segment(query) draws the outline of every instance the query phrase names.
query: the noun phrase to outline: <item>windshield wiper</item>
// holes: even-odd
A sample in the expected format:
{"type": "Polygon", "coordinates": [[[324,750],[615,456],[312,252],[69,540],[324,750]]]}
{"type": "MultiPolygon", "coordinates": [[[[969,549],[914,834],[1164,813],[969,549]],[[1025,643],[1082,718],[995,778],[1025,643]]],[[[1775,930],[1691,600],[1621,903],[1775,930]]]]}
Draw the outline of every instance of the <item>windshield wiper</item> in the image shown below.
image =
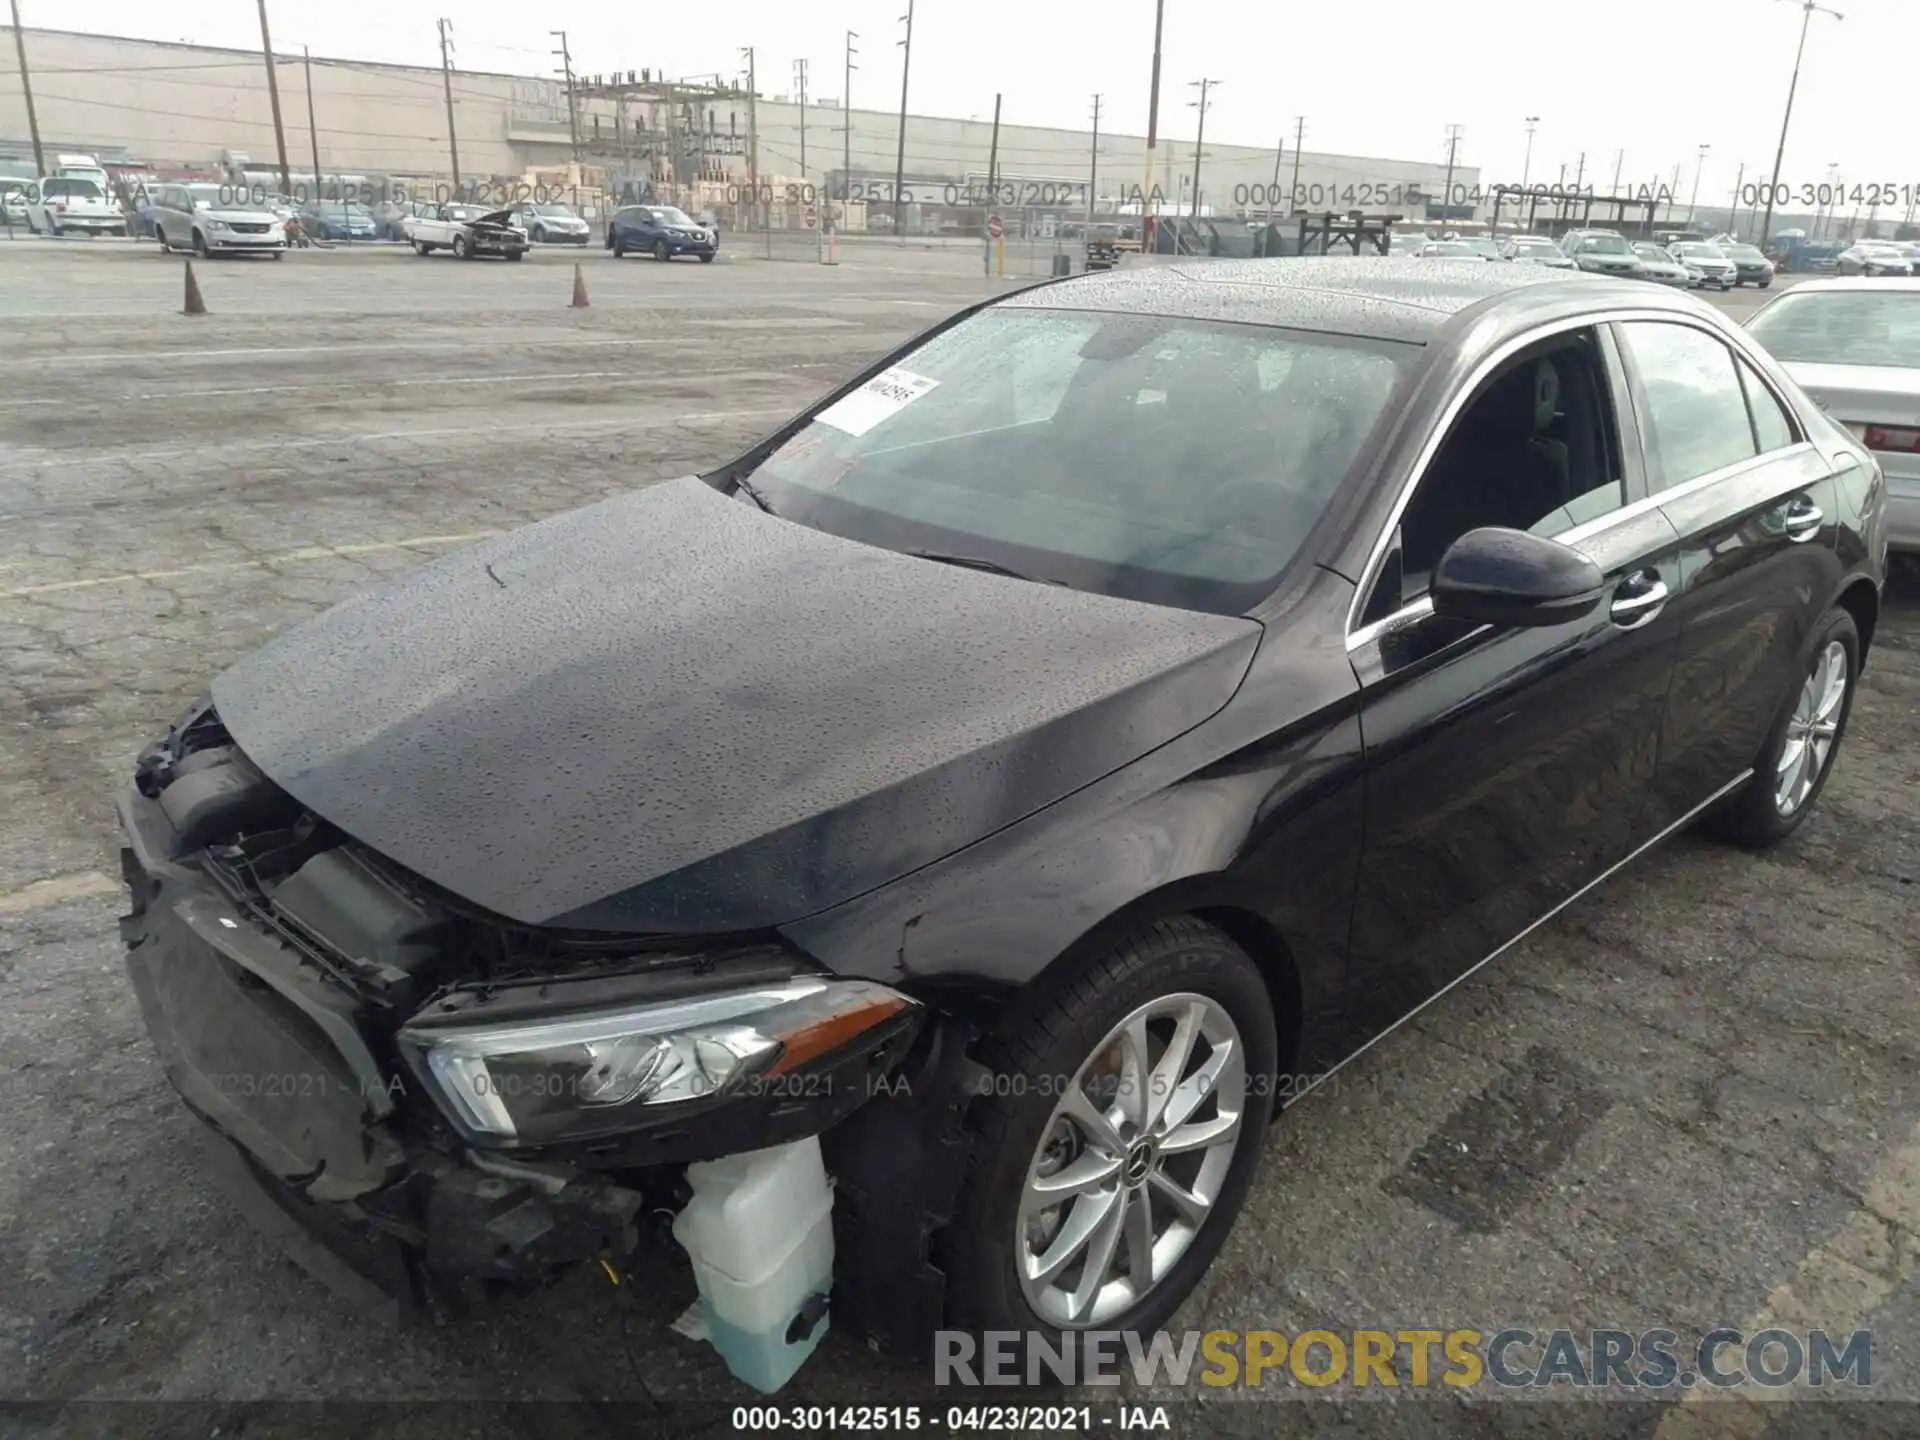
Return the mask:
{"type": "Polygon", "coordinates": [[[907,553],[916,557],[940,563],[992,573],[1031,582],[1065,586],[1065,581],[1045,577],[1030,575],[985,558],[935,551],[927,549],[910,549],[907,553]]]}
{"type": "Polygon", "coordinates": [[[742,477],[735,476],[732,483],[737,491],[744,494],[766,513],[776,514],[774,508],[764,494],[742,477]]]}

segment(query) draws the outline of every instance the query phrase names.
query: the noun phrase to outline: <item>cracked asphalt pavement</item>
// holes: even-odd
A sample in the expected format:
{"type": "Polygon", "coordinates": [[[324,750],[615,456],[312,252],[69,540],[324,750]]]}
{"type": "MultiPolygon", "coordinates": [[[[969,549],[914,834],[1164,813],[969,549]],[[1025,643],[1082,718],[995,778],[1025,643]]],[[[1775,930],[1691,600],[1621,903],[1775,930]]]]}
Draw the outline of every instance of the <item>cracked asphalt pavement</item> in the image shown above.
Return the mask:
{"type": "MultiPolygon", "coordinates": [[[[685,1430],[720,1427],[750,1395],[710,1352],[665,1328],[694,1295],[691,1277],[666,1260],[639,1277],[627,1339],[612,1287],[589,1273],[452,1326],[389,1327],[347,1308],[247,1227],[205,1179],[198,1133],[153,1058],[123,973],[112,796],[141,746],[228,664],[287,625],[468,540],[715,462],[915,330],[993,289],[970,253],[851,246],[838,267],[756,261],[674,266],[548,251],[515,266],[336,251],[198,267],[209,315],[181,316],[181,267],[132,242],[0,242],[0,1032],[0,1400],[41,1404],[8,1413],[36,1433],[79,1433],[137,1413],[154,1433],[293,1433],[316,1412],[254,1409],[248,1402],[475,1402],[491,1408],[363,1406],[350,1423],[362,1435],[621,1433],[660,1396],[685,1430]],[[591,307],[569,310],[573,262],[583,265],[591,307]],[[103,1400],[181,1402],[118,1410],[103,1400]]],[[[1258,1392],[1165,1392],[1180,1433],[1396,1435],[1911,1435],[1920,1425],[1920,948],[1914,919],[1920,863],[1920,585],[1896,577],[1834,777],[1813,820],[1776,853],[1756,858],[1688,835],[1662,848],[1455,990],[1282,1119],[1236,1233],[1172,1329],[1569,1329],[1872,1328],[1876,1342],[1871,1402],[1782,1405],[1721,1396],[1583,1403],[1559,1385],[1524,1403],[1490,1394],[1308,1388],[1274,1379],[1258,1392]]],[[[950,1405],[919,1365],[877,1356],[836,1335],[779,1400],[950,1405]]]]}

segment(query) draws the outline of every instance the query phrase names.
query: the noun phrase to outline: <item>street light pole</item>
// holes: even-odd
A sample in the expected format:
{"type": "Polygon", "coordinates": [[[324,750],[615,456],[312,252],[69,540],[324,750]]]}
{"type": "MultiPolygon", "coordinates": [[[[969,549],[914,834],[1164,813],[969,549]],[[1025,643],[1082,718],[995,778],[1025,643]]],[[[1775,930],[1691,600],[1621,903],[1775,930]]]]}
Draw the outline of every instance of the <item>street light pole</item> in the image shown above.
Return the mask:
{"type": "Polygon", "coordinates": [[[1698,193],[1705,159],[1711,148],[1709,143],[1703,143],[1698,146],[1696,165],[1696,172],[1690,197],[1688,213],[1686,223],[1690,229],[1693,223],[1698,193]]]}
{"type": "Polygon", "coordinates": [[[1190,107],[1197,107],[1199,113],[1195,145],[1195,153],[1193,177],[1193,195],[1190,207],[1190,215],[1197,218],[1200,200],[1200,181],[1204,140],[1204,130],[1210,87],[1220,82],[1207,78],[1189,84],[1199,89],[1199,99],[1195,102],[1189,102],[1190,107]]]}
{"type": "Polygon", "coordinates": [[[1526,188],[1530,172],[1530,165],[1535,133],[1540,117],[1536,116],[1529,116],[1524,118],[1527,138],[1521,185],[1522,191],[1526,188]]]}
{"type": "Polygon", "coordinates": [[[892,194],[893,221],[896,238],[905,238],[901,197],[904,186],[904,156],[910,67],[913,12],[913,0],[909,0],[908,10],[902,18],[905,25],[905,36],[899,43],[903,49],[901,101],[898,126],[895,182],[892,194]]]}
{"type": "Polygon", "coordinates": [[[1799,0],[1803,13],[1803,21],[1782,119],[1782,124],[1758,242],[1764,249],[1769,236],[1775,194],[1778,190],[1780,174],[1799,74],[1811,17],[1817,11],[1839,20],[1844,18],[1841,13],[1818,4],[1813,0],[1799,0]]]}
{"type": "MultiPolygon", "coordinates": [[[[30,81],[18,0],[11,0],[11,10],[15,41],[31,141],[33,147],[36,175],[44,176],[49,173],[45,165],[35,107],[30,81]]],[[[269,74],[271,75],[271,57],[269,52],[269,74]]],[[[262,8],[263,35],[265,20],[262,8]]]]}
{"type": "Polygon", "coordinates": [[[1162,59],[1162,43],[1165,0],[1156,0],[1150,82],[1149,111],[1144,150],[1144,180],[1140,191],[1141,213],[1141,242],[1143,252],[1152,252],[1154,245],[1154,218],[1148,197],[1153,189],[1153,178],[1162,59]]]}

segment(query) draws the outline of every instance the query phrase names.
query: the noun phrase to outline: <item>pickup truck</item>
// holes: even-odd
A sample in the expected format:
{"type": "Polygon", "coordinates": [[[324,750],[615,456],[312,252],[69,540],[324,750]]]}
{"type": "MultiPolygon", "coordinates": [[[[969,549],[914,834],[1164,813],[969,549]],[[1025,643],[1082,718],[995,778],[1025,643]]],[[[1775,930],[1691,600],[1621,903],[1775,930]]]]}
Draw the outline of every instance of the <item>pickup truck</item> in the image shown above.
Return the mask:
{"type": "Polygon", "coordinates": [[[526,234],[513,226],[511,212],[472,204],[450,203],[433,207],[425,214],[403,217],[401,230],[418,255],[425,256],[439,249],[450,250],[457,258],[475,259],[485,255],[499,255],[511,261],[519,261],[530,246],[526,234]]]}

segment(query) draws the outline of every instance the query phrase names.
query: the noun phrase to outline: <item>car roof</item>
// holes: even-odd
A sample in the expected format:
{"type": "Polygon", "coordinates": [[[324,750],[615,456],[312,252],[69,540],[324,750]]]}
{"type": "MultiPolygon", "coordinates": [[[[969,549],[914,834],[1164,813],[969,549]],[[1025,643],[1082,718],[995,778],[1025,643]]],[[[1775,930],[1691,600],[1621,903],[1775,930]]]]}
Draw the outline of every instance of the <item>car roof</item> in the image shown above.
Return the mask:
{"type": "MultiPolygon", "coordinates": [[[[1528,266],[1437,267],[1416,259],[1388,257],[1308,257],[1213,259],[1090,273],[1021,290],[1000,303],[1011,307],[1112,311],[1256,324],[1423,344],[1460,312],[1495,297],[1543,286],[1606,286],[1604,280],[1528,266]]],[[[1659,298],[1650,293],[1639,305],[1659,298]]]]}

